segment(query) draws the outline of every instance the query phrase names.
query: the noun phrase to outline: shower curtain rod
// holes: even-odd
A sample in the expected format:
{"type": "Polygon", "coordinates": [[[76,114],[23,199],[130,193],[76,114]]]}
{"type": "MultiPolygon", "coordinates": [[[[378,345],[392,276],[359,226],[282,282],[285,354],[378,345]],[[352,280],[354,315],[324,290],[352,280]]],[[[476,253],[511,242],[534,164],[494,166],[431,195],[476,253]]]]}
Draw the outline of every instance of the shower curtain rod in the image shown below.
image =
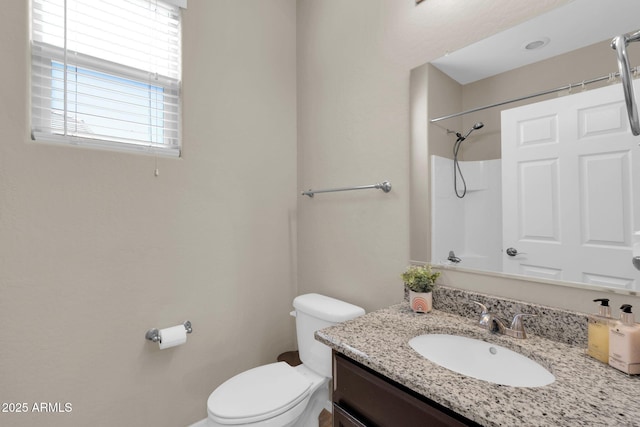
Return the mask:
{"type": "MultiPolygon", "coordinates": [[[[435,123],[440,121],[465,115],[471,113],[499,106],[532,98],[567,90],[571,91],[572,88],[579,87],[583,87],[587,85],[606,80],[612,80],[620,76],[620,72],[615,72],[608,75],[576,83],[572,83],[568,85],[516,98],[507,100],[500,102],[471,109],[457,113],[444,116],[433,119],[430,120],[430,123],[435,123]]],[[[640,67],[634,67],[630,70],[634,73],[640,71],[640,67]]]]}

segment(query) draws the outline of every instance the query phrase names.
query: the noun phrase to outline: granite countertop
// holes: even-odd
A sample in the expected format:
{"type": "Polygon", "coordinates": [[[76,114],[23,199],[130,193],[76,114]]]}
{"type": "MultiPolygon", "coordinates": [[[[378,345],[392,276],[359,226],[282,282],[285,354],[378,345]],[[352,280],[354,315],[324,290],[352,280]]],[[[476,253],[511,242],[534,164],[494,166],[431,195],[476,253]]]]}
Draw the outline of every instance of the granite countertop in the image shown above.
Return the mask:
{"type": "Polygon", "coordinates": [[[406,302],[370,313],[350,321],[316,332],[316,339],[348,357],[469,419],[486,426],[640,426],[640,377],[631,377],[587,356],[583,347],[562,343],[530,334],[523,340],[492,334],[478,326],[476,320],[437,310],[424,314],[415,314],[406,302]],[[444,333],[472,337],[500,345],[530,357],[549,369],[556,376],[556,382],[543,387],[525,388],[499,385],[464,376],[434,364],[414,351],[407,342],[412,338],[427,333],[444,333]]]}

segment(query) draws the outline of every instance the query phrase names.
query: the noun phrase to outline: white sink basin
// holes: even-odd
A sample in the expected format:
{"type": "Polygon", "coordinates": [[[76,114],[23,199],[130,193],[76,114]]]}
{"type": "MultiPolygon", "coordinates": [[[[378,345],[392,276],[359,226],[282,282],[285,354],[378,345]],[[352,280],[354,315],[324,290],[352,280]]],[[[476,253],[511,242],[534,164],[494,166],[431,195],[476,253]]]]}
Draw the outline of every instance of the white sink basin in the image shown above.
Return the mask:
{"type": "Polygon", "coordinates": [[[501,346],[475,339],[460,336],[443,334],[426,334],[414,338],[409,341],[409,345],[425,358],[441,366],[461,374],[478,379],[498,384],[519,387],[540,387],[555,382],[555,376],[541,365],[525,356],[501,346]]]}

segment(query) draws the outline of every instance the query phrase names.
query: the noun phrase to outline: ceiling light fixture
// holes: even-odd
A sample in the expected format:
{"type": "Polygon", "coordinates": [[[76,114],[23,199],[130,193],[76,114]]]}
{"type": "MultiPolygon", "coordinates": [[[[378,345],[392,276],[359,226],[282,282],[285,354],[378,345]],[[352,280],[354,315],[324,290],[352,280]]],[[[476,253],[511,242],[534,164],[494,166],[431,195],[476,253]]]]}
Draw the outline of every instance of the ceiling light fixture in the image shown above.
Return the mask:
{"type": "Polygon", "coordinates": [[[550,41],[550,39],[546,37],[541,38],[528,42],[522,45],[523,49],[528,50],[536,50],[541,48],[547,45],[550,41]]]}

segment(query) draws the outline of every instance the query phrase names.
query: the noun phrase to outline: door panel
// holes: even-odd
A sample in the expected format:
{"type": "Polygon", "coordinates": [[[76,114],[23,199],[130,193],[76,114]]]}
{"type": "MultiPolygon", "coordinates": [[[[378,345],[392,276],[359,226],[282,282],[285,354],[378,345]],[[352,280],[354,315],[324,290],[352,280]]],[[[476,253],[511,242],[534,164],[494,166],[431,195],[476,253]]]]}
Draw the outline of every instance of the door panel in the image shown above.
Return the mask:
{"type": "Polygon", "coordinates": [[[590,283],[600,286],[639,290],[639,272],[632,267],[633,234],[640,229],[640,198],[638,192],[640,163],[639,140],[629,130],[621,88],[616,85],[503,111],[502,116],[503,220],[504,271],[544,278],[590,283]],[[517,256],[507,256],[506,248],[517,248],[517,256]]]}

